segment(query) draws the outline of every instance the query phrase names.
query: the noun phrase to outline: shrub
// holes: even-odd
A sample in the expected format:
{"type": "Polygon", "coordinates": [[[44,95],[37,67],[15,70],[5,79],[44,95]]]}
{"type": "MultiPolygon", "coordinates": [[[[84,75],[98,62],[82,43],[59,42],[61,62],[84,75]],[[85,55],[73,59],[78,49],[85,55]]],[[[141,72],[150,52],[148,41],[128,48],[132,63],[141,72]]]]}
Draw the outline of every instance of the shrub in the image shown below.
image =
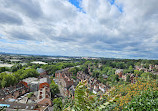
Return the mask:
{"type": "Polygon", "coordinates": [[[151,111],[157,109],[158,109],[158,91],[148,91],[144,92],[139,96],[134,97],[131,101],[131,103],[130,101],[128,105],[127,105],[125,109],[128,110],[138,110],[151,111]]]}

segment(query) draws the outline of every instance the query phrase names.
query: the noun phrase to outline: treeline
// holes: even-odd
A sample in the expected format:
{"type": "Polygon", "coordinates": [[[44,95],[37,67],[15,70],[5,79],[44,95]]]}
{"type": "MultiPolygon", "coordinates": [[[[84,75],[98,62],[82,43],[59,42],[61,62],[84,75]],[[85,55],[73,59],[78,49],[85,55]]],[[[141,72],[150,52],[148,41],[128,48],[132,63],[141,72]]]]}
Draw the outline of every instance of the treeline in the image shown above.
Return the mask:
{"type": "Polygon", "coordinates": [[[33,64],[29,63],[23,66],[20,64],[16,64],[10,68],[1,67],[0,70],[0,88],[8,87],[8,86],[17,84],[19,81],[25,78],[32,77],[38,77],[39,75],[37,71],[36,70],[37,68],[41,68],[45,69],[48,74],[51,75],[55,75],[55,73],[58,69],[59,70],[63,69],[67,67],[71,67],[76,66],[80,64],[79,62],[74,63],[68,62],[69,63],[62,62],[58,62],[60,63],[55,63],[48,65],[50,64],[43,65],[37,64],[33,64]],[[9,73],[4,71],[10,71],[9,73]]]}
{"type": "Polygon", "coordinates": [[[34,69],[21,69],[11,74],[9,73],[7,73],[3,72],[5,73],[0,73],[0,88],[8,87],[12,85],[12,86],[17,84],[20,80],[30,77],[38,77],[39,76],[38,72],[34,69]]]}
{"type": "Polygon", "coordinates": [[[58,70],[60,70],[68,67],[72,67],[76,66],[80,64],[79,62],[73,63],[68,63],[70,62],[66,63],[60,62],[55,64],[49,65],[48,64],[46,65],[41,66],[41,68],[45,69],[49,75],[51,75],[55,76],[55,72],[58,70]]]}

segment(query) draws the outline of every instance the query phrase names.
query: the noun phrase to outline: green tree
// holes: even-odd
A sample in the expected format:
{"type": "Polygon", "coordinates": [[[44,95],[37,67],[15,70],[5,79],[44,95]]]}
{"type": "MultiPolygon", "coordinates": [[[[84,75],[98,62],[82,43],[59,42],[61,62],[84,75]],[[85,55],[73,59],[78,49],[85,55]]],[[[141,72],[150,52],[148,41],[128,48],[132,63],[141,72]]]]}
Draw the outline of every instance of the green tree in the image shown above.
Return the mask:
{"type": "Polygon", "coordinates": [[[0,67],[0,73],[6,71],[6,68],[4,67],[0,67]]]}
{"type": "Polygon", "coordinates": [[[5,78],[3,78],[1,82],[1,87],[4,88],[6,86],[7,82],[5,78]]]}
{"type": "Polygon", "coordinates": [[[143,72],[143,71],[134,70],[134,74],[137,75],[138,75],[139,78],[143,72]]]}
{"type": "Polygon", "coordinates": [[[72,67],[74,68],[70,68],[69,72],[70,72],[74,75],[72,76],[76,76],[78,71],[81,70],[77,67],[72,67]]]}
{"type": "Polygon", "coordinates": [[[53,98],[56,94],[60,93],[60,91],[57,84],[56,85],[54,81],[52,81],[52,83],[50,85],[51,93],[53,98]]]}
{"type": "Polygon", "coordinates": [[[134,73],[132,72],[134,71],[132,65],[130,65],[129,68],[130,73],[134,73]]]}
{"type": "Polygon", "coordinates": [[[53,101],[53,111],[61,111],[63,107],[62,100],[61,96],[60,98],[55,98],[53,101]]]}

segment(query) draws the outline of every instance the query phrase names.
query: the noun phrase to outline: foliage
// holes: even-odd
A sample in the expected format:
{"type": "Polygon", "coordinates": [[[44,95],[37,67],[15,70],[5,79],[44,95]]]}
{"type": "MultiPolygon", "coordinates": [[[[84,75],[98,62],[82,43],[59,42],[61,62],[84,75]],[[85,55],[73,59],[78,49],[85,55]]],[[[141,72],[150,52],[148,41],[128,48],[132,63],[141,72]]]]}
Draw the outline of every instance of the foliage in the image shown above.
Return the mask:
{"type": "Polygon", "coordinates": [[[53,111],[61,111],[63,106],[62,103],[62,98],[61,97],[59,98],[55,98],[53,101],[53,111]]]}
{"type": "Polygon", "coordinates": [[[50,83],[50,88],[52,96],[53,98],[56,94],[60,93],[60,91],[57,84],[55,84],[55,83],[52,79],[51,85],[50,83]]]}
{"type": "Polygon", "coordinates": [[[17,70],[22,69],[22,65],[20,64],[16,64],[11,67],[11,71],[14,72],[19,71],[17,70]]]}
{"type": "Polygon", "coordinates": [[[75,91],[75,97],[72,101],[71,103],[67,101],[66,100],[67,104],[64,105],[63,110],[66,111],[111,111],[130,110],[139,110],[139,109],[153,110],[157,109],[158,105],[157,106],[158,98],[158,84],[155,79],[151,81],[147,81],[144,79],[140,79],[134,84],[127,84],[117,85],[114,87],[113,87],[107,92],[104,95],[100,96],[94,94],[90,92],[87,88],[87,82],[85,81],[80,82],[76,88],[75,91]]]}
{"type": "Polygon", "coordinates": [[[26,96],[29,98],[31,98],[33,94],[33,92],[31,92],[26,96]]]}
{"type": "Polygon", "coordinates": [[[25,69],[22,69],[18,70],[18,71],[11,74],[4,73],[0,73],[0,88],[9,87],[11,85],[13,85],[17,83],[21,80],[29,77],[38,77],[39,75],[35,69],[29,69],[23,70],[25,69]]]}
{"type": "Polygon", "coordinates": [[[142,73],[141,76],[142,78],[149,79],[157,79],[157,75],[151,74],[153,73],[145,72],[147,73],[142,73]]]}
{"type": "Polygon", "coordinates": [[[133,98],[128,104],[125,108],[127,110],[138,110],[151,111],[157,109],[158,109],[158,91],[144,91],[146,92],[142,92],[141,95],[139,95],[133,98]]]}
{"type": "Polygon", "coordinates": [[[9,70],[5,67],[0,67],[0,73],[5,72],[3,71],[7,71],[9,70]]]}
{"type": "Polygon", "coordinates": [[[143,72],[143,71],[134,70],[134,74],[137,75],[138,75],[139,78],[143,72]]]}
{"type": "Polygon", "coordinates": [[[132,99],[136,96],[141,95],[143,91],[157,91],[158,89],[157,84],[158,86],[158,83],[155,81],[157,80],[147,81],[143,79],[139,79],[135,84],[121,85],[116,86],[110,93],[109,99],[110,99],[116,95],[120,95],[120,97],[121,98],[117,99],[116,104],[117,105],[114,110],[122,110],[131,100],[132,99]]]}
{"type": "Polygon", "coordinates": [[[41,68],[45,69],[49,75],[51,75],[55,76],[55,72],[58,70],[60,70],[67,67],[71,67],[76,65],[78,63],[74,64],[76,63],[66,63],[61,62],[51,65],[46,64],[46,65],[41,66],[41,68]]]}
{"type": "Polygon", "coordinates": [[[77,73],[80,69],[77,67],[72,67],[74,68],[70,68],[69,71],[70,72],[74,75],[72,76],[77,76],[77,73]]]}

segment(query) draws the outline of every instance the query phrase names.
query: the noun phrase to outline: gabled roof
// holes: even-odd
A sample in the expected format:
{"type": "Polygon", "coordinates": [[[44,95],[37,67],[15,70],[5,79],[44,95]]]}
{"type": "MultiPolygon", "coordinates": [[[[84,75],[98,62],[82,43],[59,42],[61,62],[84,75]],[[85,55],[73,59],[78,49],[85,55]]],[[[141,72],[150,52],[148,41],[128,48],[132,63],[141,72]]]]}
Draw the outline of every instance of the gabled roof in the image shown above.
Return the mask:
{"type": "Polygon", "coordinates": [[[37,72],[40,73],[44,73],[45,71],[45,70],[41,68],[37,68],[37,72]]]}

